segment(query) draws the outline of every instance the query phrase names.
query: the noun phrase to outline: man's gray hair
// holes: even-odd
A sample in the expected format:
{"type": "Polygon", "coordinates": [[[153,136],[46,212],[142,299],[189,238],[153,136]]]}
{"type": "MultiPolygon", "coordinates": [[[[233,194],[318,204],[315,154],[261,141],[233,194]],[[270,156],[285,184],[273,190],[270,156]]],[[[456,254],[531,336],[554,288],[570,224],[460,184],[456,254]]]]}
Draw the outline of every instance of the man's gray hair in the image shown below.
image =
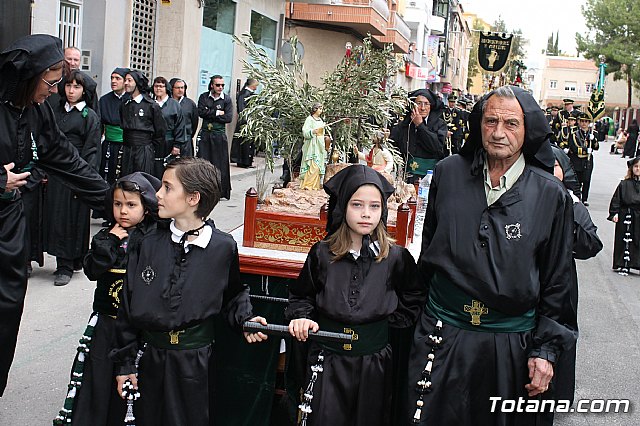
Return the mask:
{"type": "MultiPolygon", "coordinates": [[[[493,95],[491,96],[495,96],[501,98],[512,99],[516,99],[516,97],[513,91],[510,86],[502,86],[493,91],[493,95]]],[[[482,114],[484,114],[487,103],[486,100],[482,105],[482,114]]]]}

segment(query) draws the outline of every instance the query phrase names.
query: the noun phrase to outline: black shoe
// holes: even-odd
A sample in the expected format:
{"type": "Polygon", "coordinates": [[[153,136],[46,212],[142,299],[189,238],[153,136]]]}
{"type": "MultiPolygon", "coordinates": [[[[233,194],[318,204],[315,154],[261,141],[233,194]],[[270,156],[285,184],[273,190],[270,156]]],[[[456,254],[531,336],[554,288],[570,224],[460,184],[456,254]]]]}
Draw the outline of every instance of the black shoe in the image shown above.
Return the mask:
{"type": "Polygon", "coordinates": [[[589,204],[586,200],[585,202],[584,200],[583,205],[587,207],[588,205],[589,207],[589,204]]]}
{"type": "Polygon", "coordinates": [[[64,273],[56,273],[54,279],[54,286],[63,286],[67,285],[70,281],[72,277],[72,276],[68,275],[64,273]]]}
{"type": "Polygon", "coordinates": [[[31,274],[32,276],[33,269],[30,262],[29,263],[27,266],[27,278],[30,278],[31,274]]]}

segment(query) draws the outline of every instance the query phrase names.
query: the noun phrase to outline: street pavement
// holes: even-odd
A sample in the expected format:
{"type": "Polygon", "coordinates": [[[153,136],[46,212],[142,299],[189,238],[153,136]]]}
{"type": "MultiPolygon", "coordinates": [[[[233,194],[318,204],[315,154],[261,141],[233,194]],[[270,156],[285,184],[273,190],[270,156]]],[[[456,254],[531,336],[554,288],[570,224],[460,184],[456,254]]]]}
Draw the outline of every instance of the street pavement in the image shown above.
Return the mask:
{"type": "MultiPolygon", "coordinates": [[[[640,398],[640,280],[637,270],[628,277],[620,276],[611,270],[614,225],[606,220],[609,202],[617,184],[626,172],[626,161],[609,153],[610,143],[604,143],[600,151],[596,152],[589,209],[605,248],[593,259],[578,262],[580,294],[579,310],[580,336],[578,347],[576,399],[601,399],[622,398],[631,399],[632,409],[628,414],[576,413],[556,415],[556,425],[565,426],[600,425],[639,425],[640,417],[636,413],[640,398]]],[[[47,255],[45,267],[35,269],[30,281],[15,359],[4,396],[0,401],[0,426],[17,425],[49,425],[63,404],[71,366],[78,342],[91,311],[94,283],[88,281],[82,272],[77,272],[68,286],[59,288],[52,285],[55,259],[47,255]]],[[[229,231],[242,224],[244,206],[244,192],[255,184],[255,172],[260,169],[239,169],[232,167],[232,197],[230,201],[223,201],[211,214],[220,229],[229,231]]],[[[267,181],[275,181],[282,171],[278,168],[267,176],[267,181]]],[[[92,225],[92,233],[96,233],[100,226],[97,222],[92,225]]]]}

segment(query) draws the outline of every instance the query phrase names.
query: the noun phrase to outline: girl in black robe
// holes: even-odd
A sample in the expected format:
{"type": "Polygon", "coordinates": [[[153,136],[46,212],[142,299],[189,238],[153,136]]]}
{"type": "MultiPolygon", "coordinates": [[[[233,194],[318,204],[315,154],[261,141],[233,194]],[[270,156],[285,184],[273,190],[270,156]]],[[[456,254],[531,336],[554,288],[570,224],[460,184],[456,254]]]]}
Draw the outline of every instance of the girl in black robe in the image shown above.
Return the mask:
{"type": "Polygon", "coordinates": [[[26,291],[28,250],[25,207],[18,191],[20,187],[26,185],[29,173],[24,170],[31,162],[50,175],[55,174],[63,178],[79,197],[96,208],[102,208],[108,186],[94,170],[79,156],[77,151],[59,131],[52,109],[44,100],[57,90],[57,83],[62,77],[63,60],[62,41],[58,38],[48,35],[38,34],[19,38],[0,54],[0,259],[0,362],[0,397],[5,390],[9,369],[13,359],[26,291]]]}
{"type": "MultiPolygon", "coordinates": [[[[90,208],[76,197],[73,191],[64,184],[61,178],[52,175],[49,179],[45,200],[44,233],[44,245],[47,252],[56,257],[57,265],[54,278],[54,285],[61,286],[68,284],[75,270],[81,270],[83,257],[87,253],[89,245],[90,208]]],[[[58,125],[69,141],[77,150],[81,157],[98,172],[100,164],[100,120],[95,112],[86,106],[84,99],[85,77],[77,70],[73,70],[65,85],[65,94],[61,96],[61,102],[54,106],[54,111],[58,125]]]]}
{"type": "Polygon", "coordinates": [[[310,344],[307,365],[308,384],[302,402],[302,425],[363,426],[390,426],[393,381],[392,372],[393,361],[391,347],[388,341],[388,327],[405,328],[413,325],[423,304],[426,294],[416,278],[416,263],[407,249],[394,245],[386,231],[387,198],[395,191],[385,178],[373,169],[363,165],[352,165],[338,173],[323,186],[330,195],[327,238],[315,244],[311,249],[298,279],[289,289],[290,295],[286,316],[290,321],[289,332],[299,340],[305,341],[310,329],[353,333],[359,337],[350,345],[337,345],[314,342],[310,344]],[[320,365],[323,371],[313,377],[320,365]],[[367,196],[367,188],[372,196],[367,196]]]}
{"type": "Polygon", "coordinates": [[[68,396],[59,415],[54,421],[54,425],[71,424],[77,426],[122,426],[127,406],[117,393],[114,380],[114,365],[107,355],[115,345],[116,317],[127,267],[128,251],[137,245],[143,236],[155,229],[158,208],[155,193],[161,186],[161,181],[140,171],[117,180],[108,194],[105,204],[105,216],[114,225],[99,231],[93,238],[90,250],[84,259],[84,270],[88,278],[96,281],[93,304],[93,310],[72,367],[68,396]]]}
{"type": "MultiPolygon", "coordinates": [[[[115,361],[119,393],[127,378],[139,390],[141,397],[134,405],[137,426],[207,426],[216,418],[210,409],[210,394],[213,390],[209,366],[215,350],[215,331],[213,325],[216,316],[223,316],[231,326],[238,328],[249,319],[266,324],[264,318],[253,316],[247,286],[240,282],[238,250],[232,236],[215,228],[213,221],[205,219],[219,200],[217,169],[206,160],[186,156],[169,163],[163,177],[163,185],[157,194],[160,218],[172,219],[170,224],[159,222],[156,230],[143,238],[140,244],[130,250],[127,275],[117,319],[116,347],[109,356],[115,361]],[[144,351],[137,363],[139,349],[144,351]]],[[[250,344],[267,338],[263,333],[244,334],[250,344]]]]}
{"type": "Polygon", "coordinates": [[[628,170],[625,179],[621,181],[615,191],[610,203],[608,220],[612,221],[616,224],[614,241],[613,264],[613,269],[617,270],[620,275],[628,275],[631,269],[640,269],[640,156],[628,161],[628,170]]]}

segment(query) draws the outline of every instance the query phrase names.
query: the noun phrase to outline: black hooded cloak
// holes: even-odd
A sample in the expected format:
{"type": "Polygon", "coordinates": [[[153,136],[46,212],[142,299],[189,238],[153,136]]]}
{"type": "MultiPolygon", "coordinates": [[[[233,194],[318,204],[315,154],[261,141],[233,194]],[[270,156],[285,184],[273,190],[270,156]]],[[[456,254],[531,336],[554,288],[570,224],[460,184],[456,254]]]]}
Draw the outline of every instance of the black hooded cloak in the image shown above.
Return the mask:
{"type": "Polygon", "coordinates": [[[577,319],[570,303],[575,284],[571,279],[571,266],[573,234],[573,215],[571,199],[562,184],[550,174],[555,162],[549,139],[550,130],[543,113],[531,95],[515,86],[513,92],[524,113],[525,138],[523,150],[526,166],[513,186],[489,207],[484,187],[483,165],[485,156],[481,138],[481,118],[483,106],[494,92],[487,95],[476,104],[470,116],[470,135],[460,154],[443,159],[436,167],[430,189],[418,267],[420,278],[429,291],[426,305],[416,327],[409,367],[407,422],[415,418],[420,425],[437,424],[527,425],[535,423],[535,414],[491,412],[490,396],[512,399],[527,398],[525,385],[529,383],[527,361],[534,356],[555,363],[562,352],[574,344],[577,336],[577,319]],[[480,310],[477,322],[469,311],[474,305],[480,310]]]}
{"type": "MultiPolygon", "coordinates": [[[[52,175],[57,175],[82,199],[94,208],[101,209],[107,185],[95,171],[79,155],[77,151],[60,131],[55,121],[53,112],[48,103],[30,105],[24,108],[18,108],[13,105],[17,89],[29,79],[44,72],[47,68],[63,60],[61,39],[47,35],[32,35],[21,38],[0,54],[0,165],[15,163],[14,173],[24,169],[31,163],[52,175]]],[[[4,167],[0,167],[0,257],[2,261],[0,265],[0,394],[4,392],[9,368],[13,358],[26,290],[27,241],[24,207],[18,191],[6,191],[7,173],[4,167]]]]}
{"type": "Polygon", "coordinates": [[[89,279],[96,282],[93,304],[93,315],[97,315],[97,321],[94,328],[89,351],[85,356],[82,384],[76,393],[71,417],[74,425],[94,425],[99,426],[121,425],[126,412],[126,404],[117,393],[114,383],[115,370],[113,362],[108,357],[109,352],[115,345],[116,317],[127,266],[128,252],[136,247],[144,236],[155,229],[158,207],[155,193],[161,188],[161,182],[153,176],[141,172],[122,177],[109,191],[105,200],[105,216],[111,223],[115,223],[113,213],[113,193],[116,186],[120,188],[128,183],[137,188],[132,191],[139,194],[147,214],[143,221],[128,231],[129,235],[122,239],[110,233],[111,227],[102,229],[93,237],[90,250],[84,258],[84,271],[89,279]]]}
{"type": "Polygon", "coordinates": [[[154,169],[154,160],[165,151],[165,141],[167,126],[160,107],[157,103],[148,96],[149,88],[149,82],[147,78],[140,70],[130,70],[128,74],[133,78],[142,97],[139,103],[131,97],[122,104],[120,112],[121,126],[124,132],[123,137],[124,148],[123,155],[123,174],[128,174],[138,171],[155,174],[157,178],[161,178],[154,169]]]}
{"type": "MultiPolygon", "coordinates": [[[[343,327],[355,329],[382,321],[386,333],[387,327],[400,328],[410,327],[415,321],[424,300],[424,288],[416,279],[415,263],[410,253],[403,247],[392,245],[388,257],[378,262],[374,260],[375,252],[371,245],[365,243],[366,236],[357,260],[351,253],[336,261],[326,239],[317,243],[311,248],[298,280],[289,287],[289,305],[285,314],[287,319],[308,318],[318,321],[321,329],[336,331],[324,324],[338,323],[343,327]]],[[[307,380],[311,375],[311,366],[316,363],[320,352],[324,353],[323,372],[315,383],[309,425],[391,425],[392,373],[392,352],[389,343],[364,355],[352,356],[347,351],[330,349],[311,341],[307,361],[307,380]]],[[[370,184],[378,188],[384,201],[381,221],[385,224],[387,215],[386,200],[393,192],[393,188],[383,176],[367,166],[352,165],[339,172],[323,186],[330,196],[327,229],[329,237],[344,223],[348,201],[360,186],[370,184]]]]}
{"type": "Polygon", "coordinates": [[[413,123],[411,117],[412,108],[408,108],[404,119],[392,129],[390,137],[403,156],[407,172],[410,176],[409,181],[415,180],[412,176],[419,178],[426,174],[426,169],[432,169],[436,162],[445,157],[445,143],[447,131],[447,126],[443,118],[444,104],[434,93],[427,89],[420,89],[409,93],[409,99],[414,100],[418,96],[425,96],[431,104],[431,109],[426,121],[416,127],[413,123]],[[419,162],[421,167],[417,166],[419,162]]]}
{"type": "MultiPolygon", "coordinates": [[[[630,269],[640,269],[640,180],[637,179],[633,178],[621,180],[616,189],[610,202],[609,213],[608,220],[612,221],[617,214],[618,220],[615,224],[614,249],[613,252],[613,268],[618,270],[623,273],[628,273],[630,269]]],[[[627,162],[629,168],[632,168],[634,164],[640,161],[640,157],[635,157],[627,162]]]]}
{"type": "Polygon", "coordinates": [[[172,87],[177,81],[183,81],[185,88],[185,95],[180,99],[178,101],[182,109],[186,127],[187,138],[187,142],[183,156],[194,156],[193,143],[193,138],[198,128],[199,120],[198,112],[196,103],[192,99],[188,98],[187,93],[188,86],[186,82],[179,78],[172,78],[168,84],[172,87]]]}
{"type": "MultiPolygon", "coordinates": [[[[131,97],[126,91],[119,98],[113,90],[100,98],[99,103],[101,111],[101,118],[102,130],[105,136],[102,146],[100,172],[101,174],[109,184],[113,184],[122,174],[123,148],[123,137],[121,124],[120,111],[121,105],[131,97]]],[[[130,70],[127,68],[118,67],[113,70],[112,74],[118,74],[124,78],[130,70]]]]}

